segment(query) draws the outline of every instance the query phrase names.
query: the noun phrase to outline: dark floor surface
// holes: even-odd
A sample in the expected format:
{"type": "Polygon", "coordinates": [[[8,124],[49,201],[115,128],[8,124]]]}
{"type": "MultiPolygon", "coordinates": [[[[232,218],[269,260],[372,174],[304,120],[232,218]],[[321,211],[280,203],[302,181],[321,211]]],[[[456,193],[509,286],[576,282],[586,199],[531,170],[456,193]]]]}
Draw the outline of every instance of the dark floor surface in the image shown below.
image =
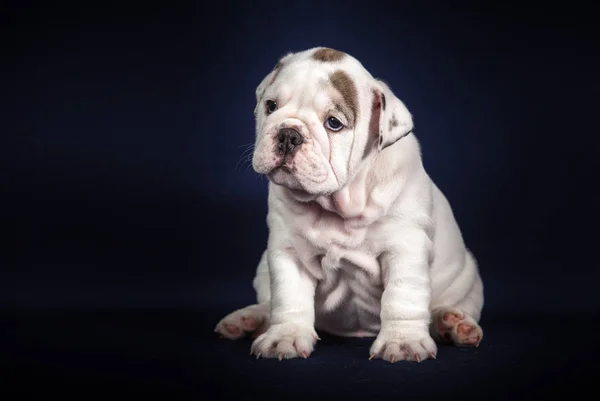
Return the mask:
{"type": "Polygon", "coordinates": [[[464,397],[475,399],[506,399],[531,394],[573,395],[596,386],[595,354],[597,347],[595,336],[584,335],[584,329],[594,322],[573,316],[536,317],[516,316],[486,316],[482,322],[486,336],[479,348],[440,347],[437,359],[419,363],[400,362],[393,365],[379,360],[367,361],[371,339],[344,339],[323,335],[313,355],[308,360],[257,360],[249,355],[250,339],[233,342],[217,338],[213,332],[214,323],[235,304],[229,307],[210,310],[161,309],[117,309],[74,311],[41,310],[24,312],[4,311],[2,319],[3,364],[8,364],[9,377],[2,391],[16,391],[20,394],[73,394],[90,395],[96,392],[135,394],[164,393],[171,399],[198,398],[212,394],[209,399],[245,399],[270,395],[277,397],[289,396],[293,398],[341,396],[352,399],[384,395],[424,399],[464,397]]]}

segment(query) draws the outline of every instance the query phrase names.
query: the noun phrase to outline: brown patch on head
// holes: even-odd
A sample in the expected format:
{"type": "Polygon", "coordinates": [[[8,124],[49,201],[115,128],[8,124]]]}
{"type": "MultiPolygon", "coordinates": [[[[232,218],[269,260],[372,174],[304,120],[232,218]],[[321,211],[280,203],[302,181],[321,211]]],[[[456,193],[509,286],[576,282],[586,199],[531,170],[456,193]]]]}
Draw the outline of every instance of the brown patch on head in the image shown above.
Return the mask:
{"type": "Polygon", "coordinates": [[[342,59],[345,55],[345,53],[334,49],[328,48],[322,48],[317,50],[313,53],[312,58],[318,61],[325,62],[336,62],[342,59]]]}
{"type": "Polygon", "coordinates": [[[345,72],[341,70],[338,70],[330,75],[330,81],[332,85],[340,94],[342,98],[342,102],[339,106],[342,112],[345,114],[349,121],[350,126],[354,127],[358,114],[358,92],[355,84],[351,77],[345,72]]]}

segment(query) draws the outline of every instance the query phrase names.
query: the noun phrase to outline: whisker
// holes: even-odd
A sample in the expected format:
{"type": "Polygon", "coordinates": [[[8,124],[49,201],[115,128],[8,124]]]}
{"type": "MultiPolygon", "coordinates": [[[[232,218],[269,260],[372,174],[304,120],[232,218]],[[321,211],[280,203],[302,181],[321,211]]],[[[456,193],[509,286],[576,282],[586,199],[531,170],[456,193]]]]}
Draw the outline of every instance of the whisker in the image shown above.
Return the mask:
{"type": "Polygon", "coordinates": [[[242,152],[242,153],[235,167],[235,171],[238,171],[244,164],[245,163],[251,160],[252,155],[254,148],[254,144],[252,143],[248,145],[243,145],[248,147],[242,152]]]}
{"type": "Polygon", "coordinates": [[[248,171],[252,168],[252,165],[251,160],[248,160],[248,164],[245,171],[247,172],[248,171]]]}
{"type": "Polygon", "coordinates": [[[239,146],[239,148],[245,147],[249,147],[254,145],[254,143],[252,142],[245,144],[239,146]]]}

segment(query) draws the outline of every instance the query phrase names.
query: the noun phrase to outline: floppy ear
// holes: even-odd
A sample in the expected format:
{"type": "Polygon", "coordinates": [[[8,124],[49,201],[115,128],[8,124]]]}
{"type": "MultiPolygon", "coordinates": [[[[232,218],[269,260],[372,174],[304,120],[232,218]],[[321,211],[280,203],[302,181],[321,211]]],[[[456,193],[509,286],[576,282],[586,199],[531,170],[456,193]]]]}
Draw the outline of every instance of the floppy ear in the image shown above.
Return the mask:
{"type": "Polygon", "coordinates": [[[379,102],[378,146],[377,147],[379,152],[408,135],[413,131],[413,121],[410,113],[402,101],[395,96],[387,85],[382,81],[376,79],[375,96],[374,103],[379,102]]]}

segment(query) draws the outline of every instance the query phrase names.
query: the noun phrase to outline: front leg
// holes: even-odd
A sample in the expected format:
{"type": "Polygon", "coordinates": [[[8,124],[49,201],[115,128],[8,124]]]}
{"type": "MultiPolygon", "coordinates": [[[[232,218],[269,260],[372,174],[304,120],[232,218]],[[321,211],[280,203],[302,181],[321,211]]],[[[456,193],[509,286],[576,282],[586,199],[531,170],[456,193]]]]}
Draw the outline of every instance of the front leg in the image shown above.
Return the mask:
{"type": "Polygon", "coordinates": [[[431,242],[425,232],[419,229],[404,229],[399,240],[399,244],[381,256],[381,263],[384,285],[381,303],[381,329],[370,350],[371,358],[380,358],[393,363],[400,360],[419,361],[429,358],[435,358],[437,347],[429,333],[430,312],[429,307],[431,296],[431,291],[429,271],[429,257],[431,250],[431,242]]]}
{"type": "Polygon", "coordinates": [[[258,357],[271,358],[293,358],[301,356],[307,358],[312,352],[315,343],[318,338],[314,328],[315,313],[314,309],[315,279],[308,274],[290,249],[281,249],[283,250],[268,251],[268,258],[271,287],[270,314],[270,325],[267,331],[256,338],[251,347],[251,353],[258,357]]]}

